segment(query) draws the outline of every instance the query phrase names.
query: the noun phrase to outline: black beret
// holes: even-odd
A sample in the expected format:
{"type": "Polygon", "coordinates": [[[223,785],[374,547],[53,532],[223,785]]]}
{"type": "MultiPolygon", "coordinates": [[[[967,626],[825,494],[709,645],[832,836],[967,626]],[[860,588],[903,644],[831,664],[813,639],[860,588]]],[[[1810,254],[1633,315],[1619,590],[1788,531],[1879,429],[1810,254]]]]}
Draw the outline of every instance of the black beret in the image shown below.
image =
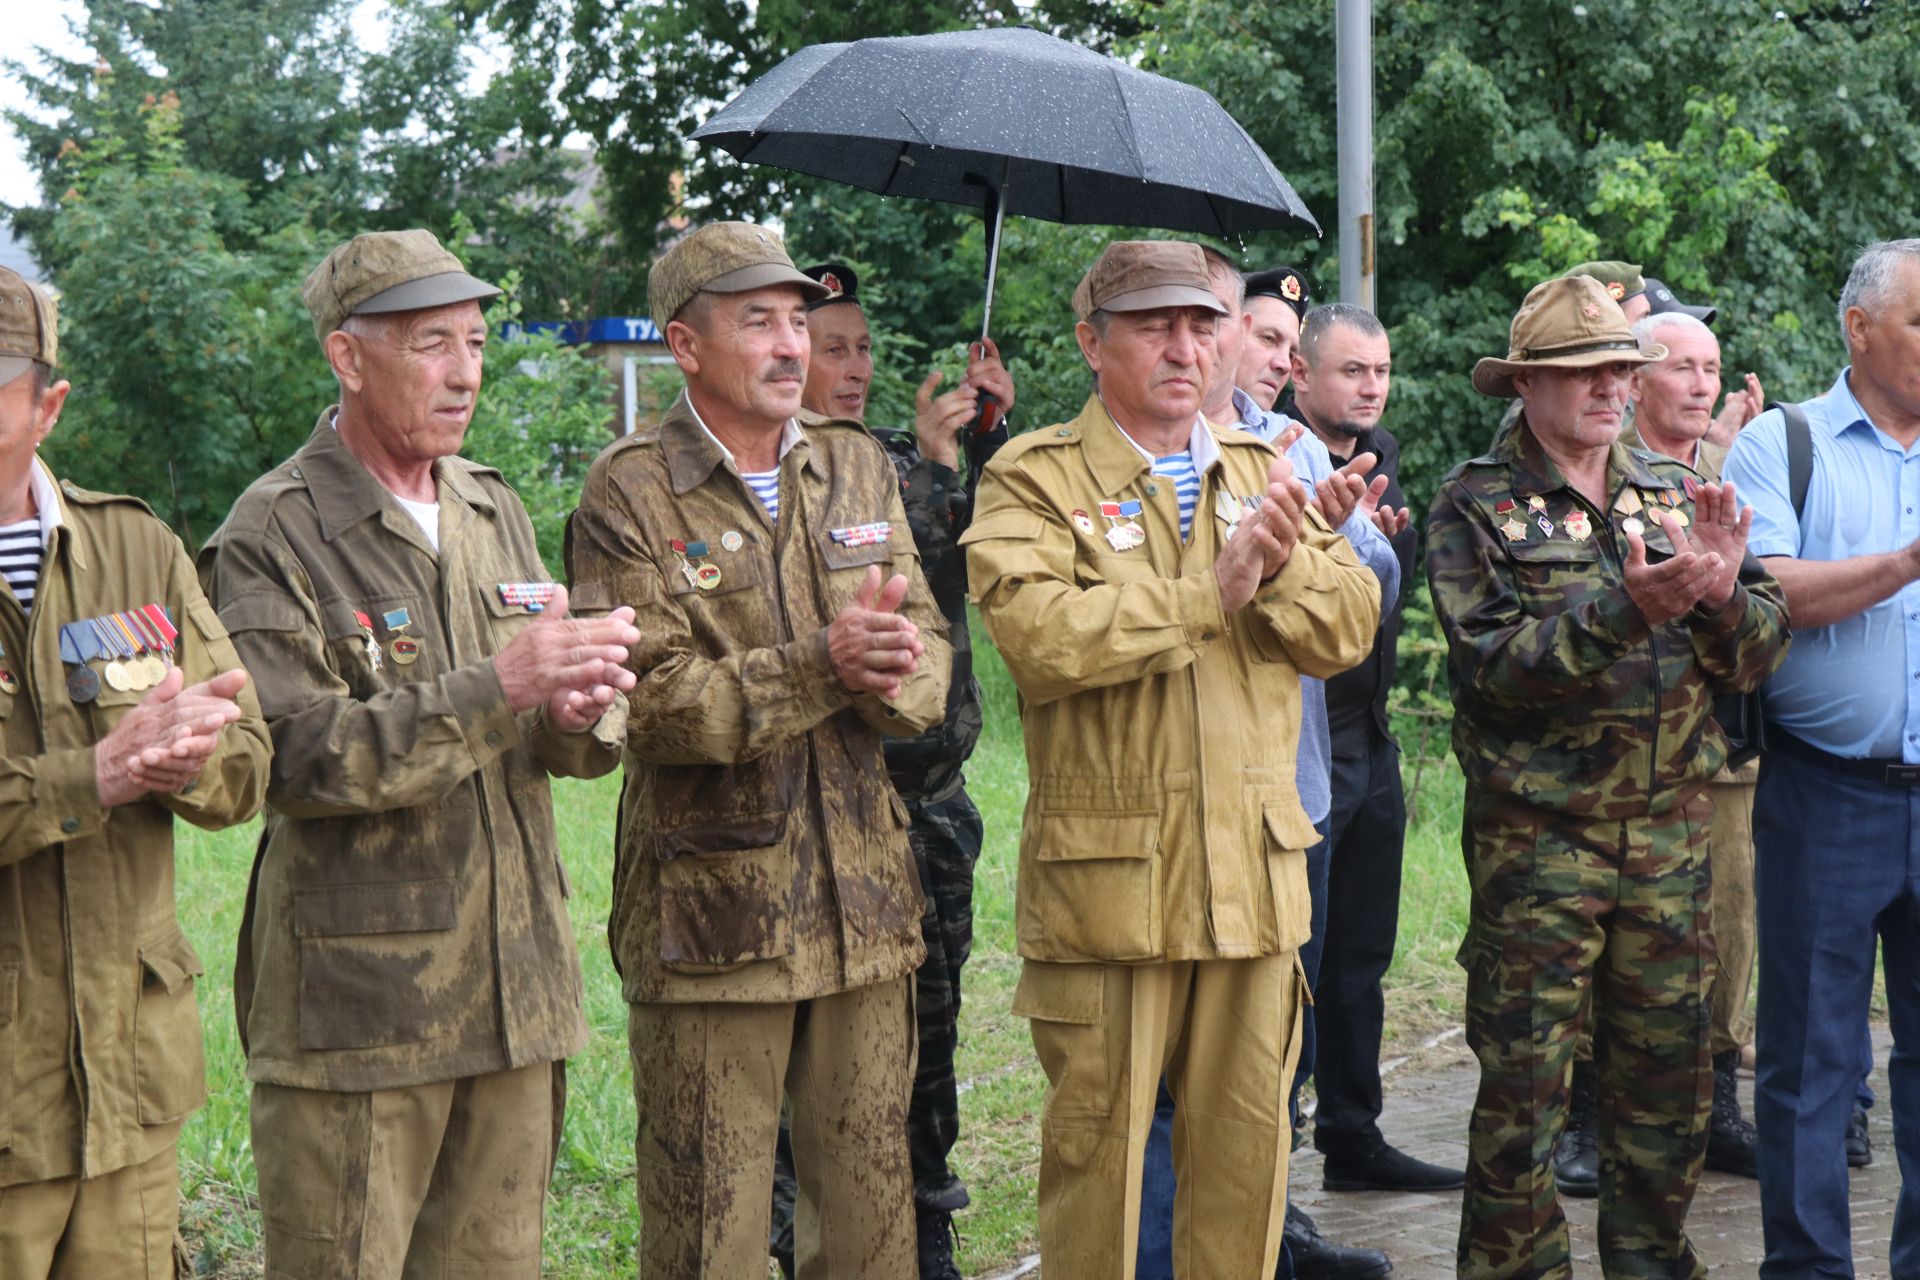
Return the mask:
{"type": "Polygon", "coordinates": [[[1283,266],[1264,271],[1249,273],[1244,277],[1247,297],[1271,297],[1281,300],[1293,309],[1298,317],[1303,318],[1311,303],[1311,294],[1305,276],[1295,268],[1283,266]]]}
{"type": "Polygon", "coordinates": [[[858,303],[858,275],[851,267],[841,263],[828,263],[804,268],[801,273],[825,286],[828,291],[825,297],[808,300],[805,304],[806,311],[811,312],[821,307],[841,302],[858,303]]]}

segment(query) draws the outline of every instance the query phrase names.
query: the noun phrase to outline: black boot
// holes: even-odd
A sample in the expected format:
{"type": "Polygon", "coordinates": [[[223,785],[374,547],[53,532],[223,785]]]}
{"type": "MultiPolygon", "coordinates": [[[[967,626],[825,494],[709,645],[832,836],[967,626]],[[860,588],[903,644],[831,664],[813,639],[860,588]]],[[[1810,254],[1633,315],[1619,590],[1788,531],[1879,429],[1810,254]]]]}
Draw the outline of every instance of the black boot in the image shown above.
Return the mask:
{"type": "Polygon", "coordinates": [[[1868,1168],[1873,1163],[1873,1148],[1869,1130],[1867,1113],[1863,1108],[1855,1107],[1852,1112],[1845,1136],[1846,1165],[1850,1168],[1868,1168]]]}
{"type": "Polygon", "coordinates": [[[1287,1252],[1291,1255],[1295,1280],[1377,1280],[1392,1273],[1392,1265],[1385,1252],[1370,1248],[1341,1246],[1321,1236],[1311,1218],[1290,1203],[1285,1214],[1284,1237],[1287,1252]]]}
{"type": "Polygon", "coordinates": [[[951,1212],[919,1205],[916,1209],[917,1253],[920,1280],[965,1280],[953,1257],[954,1236],[951,1212]]]}
{"type": "Polygon", "coordinates": [[[1598,1196],[1599,1158],[1597,1131],[1597,1084],[1594,1064],[1590,1061],[1576,1061],[1573,1068],[1569,1102],[1564,1127],[1553,1154],[1553,1169],[1556,1186],[1561,1194],[1582,1199],[1598,1196]]]}
{"type": "Polygon", "coordinates": [[[1714,1056],[1714,1091],[1705,1162],[1708,1169],[1757,1179],[1757,1133],[1754,1125],[1743,1116],[1738,1097],[1736,1073],[1740,1050],[1735,1049],[1714,1056]]]}

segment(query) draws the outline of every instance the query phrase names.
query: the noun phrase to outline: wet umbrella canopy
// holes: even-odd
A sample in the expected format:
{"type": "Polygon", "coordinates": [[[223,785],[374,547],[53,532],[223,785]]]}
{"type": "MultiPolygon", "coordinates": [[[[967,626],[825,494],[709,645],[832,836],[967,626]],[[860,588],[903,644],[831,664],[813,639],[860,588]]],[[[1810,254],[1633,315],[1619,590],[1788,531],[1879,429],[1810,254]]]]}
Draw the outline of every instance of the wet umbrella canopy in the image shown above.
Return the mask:
{"type": "Polygon", "coordinates": [[[1240,125],[1209,94],[1025,27],[816,45],[800,50],[753,84],[693,134],[746,161],[806,173],[884,194],[937,200],[1062,222],[1152,226],[1224,237],[1264,228],[1320,229],[1296,193],[1240,125]]]}

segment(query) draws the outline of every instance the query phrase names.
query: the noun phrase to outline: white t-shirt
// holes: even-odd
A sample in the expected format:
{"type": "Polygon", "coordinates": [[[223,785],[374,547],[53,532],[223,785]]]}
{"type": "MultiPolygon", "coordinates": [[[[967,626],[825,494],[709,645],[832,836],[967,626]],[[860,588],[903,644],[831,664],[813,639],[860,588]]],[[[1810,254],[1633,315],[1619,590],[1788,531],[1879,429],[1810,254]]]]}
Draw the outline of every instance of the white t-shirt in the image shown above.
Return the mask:
{"type": "Polygon", "coordinates": [[[440,511],[438,502],[418,502],[393,494],[394,498],[402,507],[421,527],[431,545],[437,553],[439,546],[438,532],[440,511]]]}

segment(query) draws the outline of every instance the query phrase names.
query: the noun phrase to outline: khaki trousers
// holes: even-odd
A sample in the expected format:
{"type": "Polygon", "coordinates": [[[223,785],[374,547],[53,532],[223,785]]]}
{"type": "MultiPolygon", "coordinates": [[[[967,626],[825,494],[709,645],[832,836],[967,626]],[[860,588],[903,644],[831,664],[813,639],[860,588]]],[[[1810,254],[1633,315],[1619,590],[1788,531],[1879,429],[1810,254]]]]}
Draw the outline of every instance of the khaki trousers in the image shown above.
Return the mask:
{"type": "Polygon", "coordinates": [[[358,1093],[310,1090],[255,1083],[250,1120],[265,1238],[266,1275],[269,1280],[517,1280],[539,1276],[544,1205],[564,1112],[564,1061],[426,1085],[358,1093]]]}
{"type": "Polygon", "coordinates": [[[1712,925],[1719,958],[1719,974],[1713,982],[1711,1002],[1711,1052],[1716,1055],[1742,1047],[1753,1039],[1753,1027],[1748,1008],[1756,955],[1754,878],[1755,872],[1752,815],[1759,763],[1756,759],[1736,770],[1721,770],[1710,786],[1714,806],[1709,855],[1713,878],[1711,896],[1712,925]]]}
{"type": "Polygon", "coordinates": [[[642,1222],[639,1274],[649,1280],[739,1280],[766,1276],[773,1167],[783,1092],[789,1101],[798,1193],[795,1218],[796,1273],[800,1280],[906,1280],[917,1273],[914,1216],[905,1126],[916,1038],[909,977],[797,1003],[630,1004],[630,1046],[637,1113],[637,1192],[642,1222]]]}
{"type": "Polygon", "coordinates": [[[1012,1010],[1031,1019],[1033,1043],[1050,1083],[1043,1116],[1038,1218],[1043,1271],[1049,1280],[1134,1280],[1143,1157],[1162,1074],[1175,1100],[1173,1157],[1177,1180],[1173,1234],[1174,1275],[1202,1280],[1272,1276],[1281,1246],[1291,1132],[1286,1104],[1308,995],[1297,957],[1291,953],[1255,959],[1127,965],[1025,963],[1012,1010]]]}
{"type": "Polygon", "coordinates": [[[174,1139],[147,1161],[88,1179],[72,1177],[0,1187],[0,1278],[14,1280],[191,1280],[192,1270],[183,1248],[177,1245],[179,1186],[176,1124],[174,1139]]]}

